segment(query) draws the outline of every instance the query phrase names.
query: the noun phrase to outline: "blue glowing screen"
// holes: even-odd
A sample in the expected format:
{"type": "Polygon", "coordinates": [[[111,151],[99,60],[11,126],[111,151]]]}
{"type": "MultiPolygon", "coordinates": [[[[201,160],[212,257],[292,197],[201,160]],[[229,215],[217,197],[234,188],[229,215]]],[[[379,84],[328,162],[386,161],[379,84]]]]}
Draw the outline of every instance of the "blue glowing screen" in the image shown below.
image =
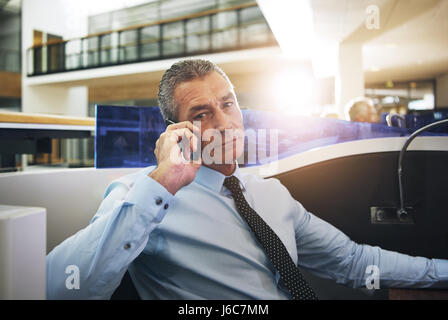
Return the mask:
{"type": "MultiPolygon", "coordinates": [[[[334,144],[363,139],[406,136],[422,126],[441,119],[448,118],[448,113],[431,113],[421,117],[415,116],[406,117],[407,128],[390,127],[381,123],[376,124],[352,122],[334,119],[309,117],[265,111],[247,110],[242,110],[245,130],[257,133],[261,129],[265,129],[267,133],[265,143],[255,142],[258,156],[255,163],[248,161],[247,151],[251,146],[246,141],[244,156],[245,161],[241,166],[260,165],[270,160],[270,130],[275,129],[277,133],[278,151],[275,155],[276,159],[280,159],[315,148],[334,144]]],[[[154,153],[155,143],[166,127],[158,107],[112,106],[96,105],[95,168],[121,168],[144,167],[157,164],[154,153]]],[[[438,129],[425,135],[445,135],[448,131],[446,127],[442,130],[438,129]]]]}

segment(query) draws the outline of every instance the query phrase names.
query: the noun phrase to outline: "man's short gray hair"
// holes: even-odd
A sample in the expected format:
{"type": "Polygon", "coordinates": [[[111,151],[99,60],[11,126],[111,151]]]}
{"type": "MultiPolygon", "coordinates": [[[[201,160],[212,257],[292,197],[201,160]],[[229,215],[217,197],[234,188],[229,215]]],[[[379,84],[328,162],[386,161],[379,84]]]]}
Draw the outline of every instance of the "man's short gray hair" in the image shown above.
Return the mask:
{"type": "Polygon", "coordinates": [[[233,86],[229,79],[222,69],[212,62],[204,59],[189,59],[185,60],[182,60],[172,65],[163,75],[159,85],[158,101],[161,112],[165,120],[169,119],[176,122],[179,120],[177,118],[178,114],[177,109],[178,107],[174,98],[174,93],[176,86],[183,82],[186,82],[201,78],[215,71],[219,73],[230,85],[233,90],[233,86]]]}

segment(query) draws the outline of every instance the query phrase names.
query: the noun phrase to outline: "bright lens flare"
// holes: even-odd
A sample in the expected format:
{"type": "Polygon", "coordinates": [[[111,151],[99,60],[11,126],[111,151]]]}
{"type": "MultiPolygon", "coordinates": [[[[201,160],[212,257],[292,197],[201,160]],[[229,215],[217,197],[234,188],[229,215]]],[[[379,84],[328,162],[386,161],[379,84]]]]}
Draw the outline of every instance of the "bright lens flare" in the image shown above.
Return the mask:
{"type": "Polygon", "coordinates": [[[314,92],[313,80],[299,72],[289,71],[275,75],[272,79],[270,86],[270,94],[273,98],[272,101],[275,101],[277,109],[283,112],[292,114],[311,115],[314,92]]]}

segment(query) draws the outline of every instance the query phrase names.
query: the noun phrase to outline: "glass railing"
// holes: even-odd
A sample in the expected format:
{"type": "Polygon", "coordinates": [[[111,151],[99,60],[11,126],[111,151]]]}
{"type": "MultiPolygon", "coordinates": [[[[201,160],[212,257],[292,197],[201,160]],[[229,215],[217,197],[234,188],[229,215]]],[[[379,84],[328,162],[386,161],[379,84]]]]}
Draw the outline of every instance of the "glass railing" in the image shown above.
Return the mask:
{"type": "Polygon", "coordinates": [[[20,50],[14,50],[10,49],[0,48],[0,71],[14,72],[18,73],[21,72],[21,55],[20,50]]]}
{"type": "Polygon", "coordinates": [[[211,10],[186,16],[179,17],[92,35],[86,37],[49,43],[33,47],[27,50],[27,74],[30,76],[117,65],[122,64],[189,56],[194,55],[277,45],[273,35],[259,8],[255,2],[227,8],[211,10]]]}

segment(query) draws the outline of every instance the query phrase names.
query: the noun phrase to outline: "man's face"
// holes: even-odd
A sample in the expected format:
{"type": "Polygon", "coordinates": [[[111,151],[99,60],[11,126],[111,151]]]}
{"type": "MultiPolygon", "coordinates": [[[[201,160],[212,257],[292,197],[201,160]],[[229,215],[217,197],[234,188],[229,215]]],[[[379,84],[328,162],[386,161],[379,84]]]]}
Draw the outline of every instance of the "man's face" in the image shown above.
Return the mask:
{"type": "Polygon", "coordinates": [[[180,84],[175,88],[174,97],[178,107],[178,121],[190,121],[194,123],[200,122],[201,128],[201,147],[203,154],[209,154],[216,159],[219,155],[218,164],[229,163],[229,159],[233,163],[235,159],[239,157],[243,151],[244,141],[244,131],[242,115],[234,91],[228,82],[218,72],[212,72],[204,77],[180,84]],[[212,149],[210,153],[205,152],[212,149]],[[222,152],[214,152],[218,150],[222,152]]]}

